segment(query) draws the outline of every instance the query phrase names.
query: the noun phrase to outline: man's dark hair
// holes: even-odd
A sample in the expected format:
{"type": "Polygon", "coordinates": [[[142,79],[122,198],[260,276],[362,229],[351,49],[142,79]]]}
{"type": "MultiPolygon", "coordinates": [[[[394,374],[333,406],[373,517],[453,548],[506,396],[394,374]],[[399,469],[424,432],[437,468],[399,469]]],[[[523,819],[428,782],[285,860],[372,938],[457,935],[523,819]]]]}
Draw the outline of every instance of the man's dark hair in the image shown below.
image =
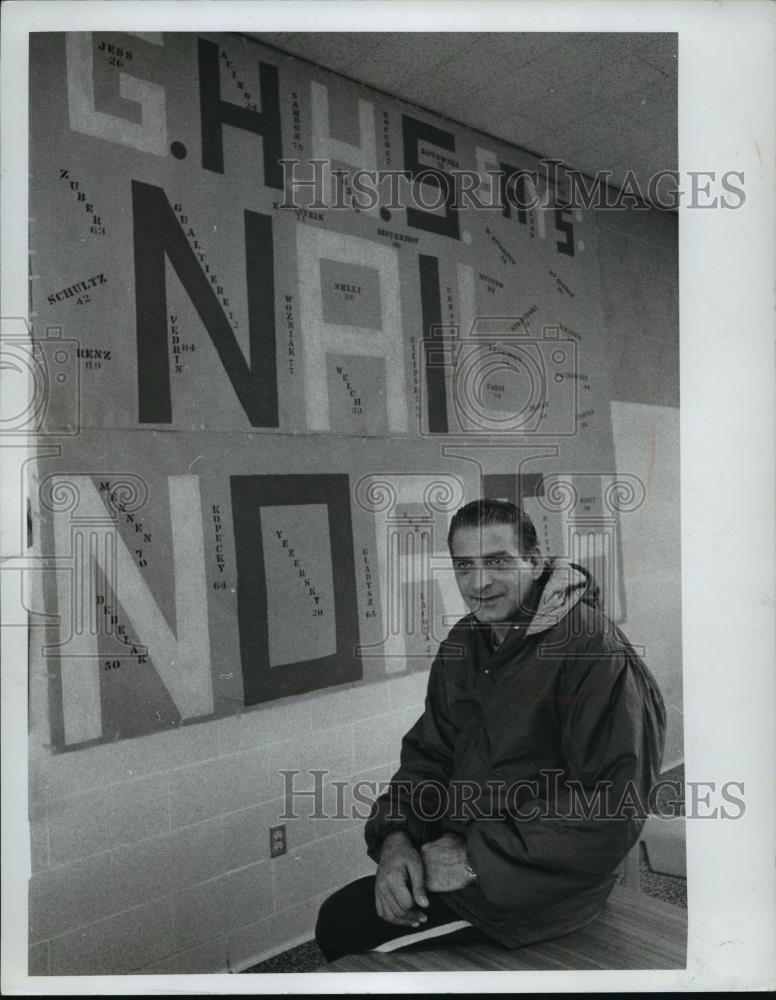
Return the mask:
{"type": "Polygon", "coordinates": [[[469,503],[459,509],[452,518],[448,534],[448,547],[451,553],[453,537],[458,528],[477,527],[505,524],[513,526],[520,554],[525,557],[535,551],[538,546],[537,534],[534,525],[529,516],[519,510],[515,504],[507,500],[484,498],[469,503]]]}

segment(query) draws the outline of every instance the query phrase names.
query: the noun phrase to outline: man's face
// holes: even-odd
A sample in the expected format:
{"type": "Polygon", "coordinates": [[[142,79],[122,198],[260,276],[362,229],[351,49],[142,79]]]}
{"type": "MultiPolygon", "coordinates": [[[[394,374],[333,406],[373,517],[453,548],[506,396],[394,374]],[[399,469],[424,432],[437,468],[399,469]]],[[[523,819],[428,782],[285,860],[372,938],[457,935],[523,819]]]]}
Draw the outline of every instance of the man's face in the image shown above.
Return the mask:
{"type": "Polygon", "coordinates": [[[464,600],[479,622],[488,624],[502,622],[511,618],[524,603],[534,581],[541,576],[542,567],[521,556],[513,527],[505,524],[487,526],[463,527],[456,530],[452,540],[452,558],[458,586],[464,600]]]}

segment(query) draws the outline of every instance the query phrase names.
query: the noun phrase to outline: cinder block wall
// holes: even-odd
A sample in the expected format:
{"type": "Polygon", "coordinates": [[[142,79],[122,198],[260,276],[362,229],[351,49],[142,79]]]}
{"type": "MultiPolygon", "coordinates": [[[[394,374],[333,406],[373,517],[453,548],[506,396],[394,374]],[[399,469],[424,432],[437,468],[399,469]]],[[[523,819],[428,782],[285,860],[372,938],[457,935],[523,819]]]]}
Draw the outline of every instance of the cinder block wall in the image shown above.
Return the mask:
{"type": "MultiPolygon", "coordinates": [[[[53,975],[146,972],[183,973],[237,971],[311,937],[319,902],[332,889],[375,868],[364,854],[362,819],[314,819],[310,797],[299,799],[300,818],[283,820],[284,782],[277,771],[298,769],[302,788],[312,788],[308,770],[328,770],[326,794],[330,806],[336,779],[387,780],[397,763],[400,738],[422,709],[426,676],[423,672],[363,685],[348,685],[276,702],[231,717],[66,753],[51,753],[48,724],[45,664],[36,663],[30,680],[30,973],[53,975]],[[288,837],[288,854],[270,860],[268,827],[285,821],[288,837]]],[[[669,420],[678,405],[676,217],[650,211],[600,213],[599,246],[604,315],[623,353],[613,367],[628,384],[612,383],[614,435],[622,456],[644,454],[643,425],[632,407],[645,406],[669,420]],[[631,409],[617,411],[618,399],[631,409]]],[[[632,638],[645,644],[648,659],[672,702],[671,757],[680,754],[681,664],[679,644],[665,642],[665,627],[679,635],[678,548],[666,580],[662,549],[641,546],[637,529],[624,539],[624,562],[632,638]]],[[[647,525],[668,519],[670,532],[677,533],[679,512],[672,495],[650,495],[644,509],[647,525]]],[[[657,458],[673,483],[679,460],[669,433],[657,458]]]]}
{"type": "Polygon", "coordinates": [[[395,767],[401,737],[422,710],[426,674],[418,673],[381,685],[337,689],[177,731],[95,747],[86,752],[50,755],[43,744],[43,727],[33,719],[30,766],[30,816],[32,875],[30,886],[30,970],[34,974],[237,971],[312,936],[317,909],[326,894],[348,880],[375,870],[363,847],[363,820],[337,817],[352,812],[349,791],[343,792],[339,811],[332,781],[386,781],[395,767]],[[291,809],[299,818],[285,818],[287,781],[278,770],[295,770],[293,792],[314,790],[313,770],[327,770],[322,797],[295,795],[291,809]],[[270,861],[269,827],[286,824],[288,853],[270,861]],[[328,818],[314,818],[316,802],[320,802],[328,818]]]}

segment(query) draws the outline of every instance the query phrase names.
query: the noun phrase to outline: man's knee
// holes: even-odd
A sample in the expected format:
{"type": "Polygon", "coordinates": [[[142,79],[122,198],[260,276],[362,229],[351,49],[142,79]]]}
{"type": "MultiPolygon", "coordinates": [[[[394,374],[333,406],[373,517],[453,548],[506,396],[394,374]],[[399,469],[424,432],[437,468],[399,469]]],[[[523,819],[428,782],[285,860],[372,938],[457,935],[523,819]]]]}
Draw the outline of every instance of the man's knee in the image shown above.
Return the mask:
{"type": "Polygon", "coordinates": [[[319,909],[315,931],[316,942],[328,961],[358,950],[360,931],[365,930],[364,921],[374,917],[373,878],[368,878],[348,885],[336,891],[325,900],[319,909]]]}

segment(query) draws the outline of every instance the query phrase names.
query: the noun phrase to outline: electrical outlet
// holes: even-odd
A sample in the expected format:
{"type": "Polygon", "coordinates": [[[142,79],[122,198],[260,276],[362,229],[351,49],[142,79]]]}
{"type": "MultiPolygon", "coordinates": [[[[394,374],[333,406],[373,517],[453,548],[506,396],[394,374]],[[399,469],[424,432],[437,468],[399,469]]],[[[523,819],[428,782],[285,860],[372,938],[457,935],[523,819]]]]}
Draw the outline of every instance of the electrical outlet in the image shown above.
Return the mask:
{"type": "Polygon", "coordinates": [[[270,854],[273,859],[286,853],[287,848],[286,839],[286,829],[285,824],[271,827],[269,831],[270,837],[270,854]]]}

